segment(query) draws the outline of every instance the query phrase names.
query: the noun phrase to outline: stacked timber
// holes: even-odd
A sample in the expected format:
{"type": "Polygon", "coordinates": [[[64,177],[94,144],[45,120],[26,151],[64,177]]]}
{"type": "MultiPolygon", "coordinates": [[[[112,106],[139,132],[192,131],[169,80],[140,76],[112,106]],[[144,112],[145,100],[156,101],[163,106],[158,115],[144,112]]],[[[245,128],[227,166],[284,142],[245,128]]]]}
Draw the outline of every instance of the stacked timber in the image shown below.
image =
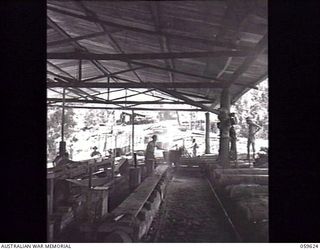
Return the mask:
{"type": "Polygon", "coordinates": [[[108,158],[107,160],[101,160],[100,162],[96,162],[95,160],[79,162],[72,162],[64,165],[51,168],[47,170],[47,175],[54,175],[55,180],[56,179],[62,179],[73,178],[88,174],[88,170],[89,166],[91,167],[93,172],[95,172],[102,168],[106,171],[109,168],[111,168],[111,162],[108,158]]]}
{"type": "Polygon", "coordinates": [[[183,165],[207,165],[215,163],[217,159],[217,155],[215,154],[205,154],[200,156],[194,157],[181,157],[180,163],[183,165]]]}

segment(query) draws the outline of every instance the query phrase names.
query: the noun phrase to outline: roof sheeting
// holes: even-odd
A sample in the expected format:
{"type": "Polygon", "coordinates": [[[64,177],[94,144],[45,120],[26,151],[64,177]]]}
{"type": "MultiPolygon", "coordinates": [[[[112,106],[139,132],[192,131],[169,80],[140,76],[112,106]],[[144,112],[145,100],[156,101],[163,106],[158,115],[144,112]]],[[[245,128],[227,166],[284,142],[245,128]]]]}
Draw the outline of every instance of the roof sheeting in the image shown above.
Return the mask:
{"type": "MultiPolygon", "coordinates": [[[[150,83],[150,88],[157,89],[157,94],[162,97],[154,100],[167,101],[170,91],[174,91],[171,98],[182,101],[189,105],[193,105],[203,97],[211,99],[213,104],[203,104],[204,106],[214,108],[219,104],[221,85],[230,86],[231,100],[235,101],[246,91],[267,77],[267,0],[234,1],[230,0],[222,1],[110,1],[48,1],[48,28],[47,32],[48,54],[75,52],[81,57],[80,51],[91,55],[100,54],[122,54],[126,56],[130,55],[132,59],[106,60],[95,59],[85,60],[69,60],[64,58],[56,59],[48,59],[48,79],[47,86],[53,89],[51,82],[63,81],[65,85],[73,89],[73,94],[78,93],[79,100],[85,100],[81,105],[88,106],[91,100],[107,98],[102,94],[112,87],[110,83],[121,82],[126,89],[126,82],[145,83],[150,83]],[[72,88],[72,82],[91,78],[96,82],[106,82],[106,89],[82,88],[72,88]],[[174,83],[185,82],[194,82],[194,88],[175,88],[165,89],[156,83],[170,82],[174,88],[174,83]],[[208,54],[215,51],[248,51],[248,56],[230,56],[226,55],[212,56],[208,54]],[[175,58],[177,52],[208,52],[206,56],[187,58],[175,58]],[[219,88],[201,88],[199,82],[220,83],[219,88]],[[170,58],[160,59],[149,57],[153,53],[171,53],[170,58]],[[136,54],[147,56],[143,59],[133,59],[136,54]],[[184,93],[182,98],[178,93],[184,93]],[[82,66],[79,74],[79,65],[82,66]]],[[[137,95],[132,97],[139,103],[135,107],[144,107],[142,98],[137,95]]],[[[52,97],[55,92],[48,90],[48,99],[52,97]]],[[[112,100],[109,93],[108,101],[112,100]]],[[[106,103],[106,108],[112,105],[106,103]]]]}

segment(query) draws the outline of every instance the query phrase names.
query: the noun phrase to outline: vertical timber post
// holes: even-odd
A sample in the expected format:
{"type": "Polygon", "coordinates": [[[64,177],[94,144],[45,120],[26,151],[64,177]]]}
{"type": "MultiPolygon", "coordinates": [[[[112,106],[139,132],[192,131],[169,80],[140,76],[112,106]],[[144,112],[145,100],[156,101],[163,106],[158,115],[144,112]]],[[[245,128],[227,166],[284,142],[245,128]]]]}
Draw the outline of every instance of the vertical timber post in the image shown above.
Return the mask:
{"type": "Polygon", "coordinates": [[[131,120],[132,126],[132,136],[130,137],[132,137],[131,141],[132,145],[132,156],[134,156],[134,117],[135,113],[134,115],[134,110],[132,110],[132,117],[131,115],[132,119],[132,122],[131,120]]]}
{"type": "Polygon", "coordinates": [[[209,112],[206,112],[205,115],[206,122],[205,135],[205,154],[210,154],[210,135],[209,137],[210,133],[210,116],[209,112]]]}
{"type": "Polygon", "coordinates": [[[64,154],[66,151],[66,144],[64,140],[64,131],[65,115],[65,88],[63,88],[63,98],[62,107],[61,124],[61,140],[59,146],[59,154],[60,156],[64,154]]]}
{"type": "Polygon", "coordinates": [[[229,117],[230,109],[230,99],[229,88],[226,88],[222,90],[220,101],[220,113],[218,116],[220,123],[219,127],[220,131],[219,160],[221,164],[224,168],[229,167],[230,163],[229,158],[229,136],[230,126],[231,126],[229,117]]]}

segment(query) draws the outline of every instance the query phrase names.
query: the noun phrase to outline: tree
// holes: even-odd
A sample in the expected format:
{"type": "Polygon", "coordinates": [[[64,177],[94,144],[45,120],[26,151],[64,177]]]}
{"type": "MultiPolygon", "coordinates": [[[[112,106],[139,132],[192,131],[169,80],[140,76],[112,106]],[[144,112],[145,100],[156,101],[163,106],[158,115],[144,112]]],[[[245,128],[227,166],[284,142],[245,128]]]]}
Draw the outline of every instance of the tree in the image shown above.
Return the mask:
{"type": "Polygon", "coordinates": [[[260,83],[258,91],[253,89],[249,91],[244,95],[235,103],[234,107],[234,111],[238,118],[239,131],[238,132],[239,136],[246,137],[248,136],[248,130],[245,118],[249,116],[253,118],[254,121],[263,128],[257,133],[257,138],[268,139],[268,82],[267,80],[260,83]]]}
{"type": "MultiPolygon", "coordinates": [[[[51,160],[55,157],[57,153],[57,149],[56,144],[57,142],[61,141],[61,129],[62,109],[60,108],[50,108],[52,107],[48,108],[47,117],[47,147],[48,159],[51,160]]],[[[64,135],[64,140],[66,141],[70,139],[74,139],[74,134],[73,134],[76,123],[74,120],[74,111],[71,109],[66,109],[65,112],[64,135]]]]}
{"type": "Polygon", "coordinates": [[[84,117],[85,123],[84,121],[86,127],[95,126],[101,124],[106,124],[108,121],[109,116],[112,112],[113,111],[105,110],[88,110],[85,115],[85,119],[84,117]]]}

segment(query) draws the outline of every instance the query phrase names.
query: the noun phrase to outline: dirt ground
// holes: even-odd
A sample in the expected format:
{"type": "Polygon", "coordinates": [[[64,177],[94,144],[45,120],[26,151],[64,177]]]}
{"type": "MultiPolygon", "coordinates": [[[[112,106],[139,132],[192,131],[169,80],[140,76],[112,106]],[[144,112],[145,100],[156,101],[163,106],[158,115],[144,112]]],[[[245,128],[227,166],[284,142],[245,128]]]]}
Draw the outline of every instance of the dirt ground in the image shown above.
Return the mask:
{"type": "Polygon", "coordinates": [[[152,224],[148,233],[143,240],[145,242],[230,242],[235,242],[235,238],[232,230],[223,215],[213,195],[207,182],[202,176],[201,172],[196,169],[192,170],[180,170],[174,172],[172,180],[168,185],[166,199],[162,204],[158,213],[152,224]]]}

